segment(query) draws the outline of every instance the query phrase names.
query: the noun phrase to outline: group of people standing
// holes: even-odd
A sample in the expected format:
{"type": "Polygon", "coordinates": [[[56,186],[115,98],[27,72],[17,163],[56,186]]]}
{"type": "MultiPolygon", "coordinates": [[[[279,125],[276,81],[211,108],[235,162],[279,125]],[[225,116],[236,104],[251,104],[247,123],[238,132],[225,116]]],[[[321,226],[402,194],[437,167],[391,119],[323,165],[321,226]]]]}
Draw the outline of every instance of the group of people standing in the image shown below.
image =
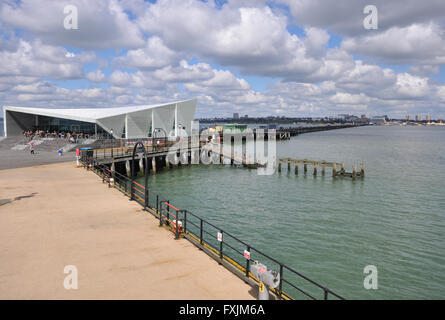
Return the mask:
{"type": "Polygon", "coordinates": [[[78,138],[79,139],[87,138],[94,135],[92,134],[87,134],[68,131],[60,131],[41,130],[37,129],[35,130],[27,130],[23,132],[24,137],[30,140],[31,140],[36,137],[43,138],[52,138],[67,139],[71,142],[77,142],[78,138]]]}

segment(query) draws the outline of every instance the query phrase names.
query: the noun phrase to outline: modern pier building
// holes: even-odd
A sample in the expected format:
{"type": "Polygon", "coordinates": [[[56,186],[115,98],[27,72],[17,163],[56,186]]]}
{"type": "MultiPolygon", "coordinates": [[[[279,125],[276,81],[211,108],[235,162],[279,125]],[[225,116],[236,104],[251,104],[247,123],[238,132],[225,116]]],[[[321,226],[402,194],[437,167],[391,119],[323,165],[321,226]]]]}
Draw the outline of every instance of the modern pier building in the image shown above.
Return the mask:
{"type": "Polygon", "coordinates": [[[134,138],[141,138],[153,136],[155,132],[161,132],[166,136],[179,136],[182,131],[190,135],[191,125],[195,115],[197,99],[187,100],[155,105],[134,106],[111,108],[91,108],[59,109],[3,106],[5,136],[13,136],[22,135],[23,131],[37,128],[46,131],[70,131],[80,133],[86,133],[98,135],[107,135],[116,139],[123,138],[129,139],[134,138]]]}

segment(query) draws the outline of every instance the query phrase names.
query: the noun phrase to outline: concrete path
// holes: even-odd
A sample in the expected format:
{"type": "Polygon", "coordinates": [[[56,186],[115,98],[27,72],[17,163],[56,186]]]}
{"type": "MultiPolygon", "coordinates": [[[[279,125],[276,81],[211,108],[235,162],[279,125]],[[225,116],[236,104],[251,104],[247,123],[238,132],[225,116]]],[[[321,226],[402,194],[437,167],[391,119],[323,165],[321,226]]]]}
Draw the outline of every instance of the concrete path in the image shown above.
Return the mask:
{"type": "Polygon", "coordinates": [[[109,189],[94,173],[75,167],[75,162],[69,162],[0,171],[0,299],[253,299],[254,290],[185,239],[175,241],[173,233],[158,227],[158,221],[152,216],[144,212],[138,204],[130,201],[116,189],[109,189]],[[65,265],[75,265],[78,271],[78,290],[68,290],[64,289],[65,265]]]}
{"type": "Polygon", "coordinates": [[[56,151],[46,151],[36,150],[34,155],[30,153],[29,149],[25,150],[0,150],[0,170],[16,168],[33,166],[47,164],[65,162],[74,160],[76,153],[74,152],[69,152],[59,156],[56,151]]]}

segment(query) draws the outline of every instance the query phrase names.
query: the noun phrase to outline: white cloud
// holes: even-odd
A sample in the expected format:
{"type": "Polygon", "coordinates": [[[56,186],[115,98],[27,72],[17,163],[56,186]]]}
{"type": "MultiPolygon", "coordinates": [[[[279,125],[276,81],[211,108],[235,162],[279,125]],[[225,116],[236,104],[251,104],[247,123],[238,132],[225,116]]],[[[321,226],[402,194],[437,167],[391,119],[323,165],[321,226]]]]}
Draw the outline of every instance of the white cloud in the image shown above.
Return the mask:
{"type": "Polygon", "coordinates": [[[148,39],[147,43],[145,48],[142,48],[133,50],[129,50],[125,57],[120,57],[115,59],[116,62],[124,66],[146,70],[152,70],[160,68],[176,63],[178,59],[178,54],[172,50],[165,46],[161,38],[155,36],[148,39]]]}
{"type": "Polygon", "coordinates": [[[81,61],[75,58],[66,57],[67,50],[61,47],[43,45],[38,39],[32,43],[20,40],[16,51],[0,51],[0,64],[3,68],[0,68],[0,76],[22,76],[51,77],[57,79],[66,79],[81,78],[83,75],[82,65],[81,61]]]}
{"type": "Polygon", "coordinates": [[[344,40],[342,45],[347,51],[358,54],[363,56],[376,58],[381,61],[399,64],[411,63],[426,60],[432,62],[436,59],[445,59],[445,42],[444,31],[436,24],[430,23],[428,24],[413,24],[402,28],[398,27],[391,28],[379,33],[366,35],[355,38],[349,38],[344,40]]]}
{"type": "Polygon", "coordinates": [[[102,71],[98,69],[98,70],[90,72],[86,75],[86,79],[93,82],[101,82],[105,81],[106,77],[102,72],[102,71]]]}
{"type": "Polygon", "coordinates": [[[130,20],[118,0],[97,0],[93,1],[83,0],[64,0],[60,1],[44,0],[24,0],[19,2],[4,2],[0,7],[0,19],[6,24],[14,28],[19,28],[50,43],[63,44],[75,47],[91,49],[122,48],[132,48],[144,46],[143,35],[137,26],[130,20]],[[78,10],[78,30],[65,30],[63,23],[66,16],[63,10],[66,5],[75,5],[78,10]]]}

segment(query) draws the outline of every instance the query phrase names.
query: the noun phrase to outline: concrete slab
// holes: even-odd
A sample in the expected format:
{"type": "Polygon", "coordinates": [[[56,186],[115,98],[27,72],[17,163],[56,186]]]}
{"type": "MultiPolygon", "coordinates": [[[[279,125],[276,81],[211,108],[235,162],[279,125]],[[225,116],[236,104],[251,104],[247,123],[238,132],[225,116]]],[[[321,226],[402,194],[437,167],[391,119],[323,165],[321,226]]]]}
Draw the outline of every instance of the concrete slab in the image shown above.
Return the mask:
{"type": "Polygon", "coordinates": [[[158,221],[141,209],[140,205],[129,200],[116,189],[110,189],[94,174],[81,168],[75,168],[75,162],[69,162],[0,171],[0,199],[9,199],[0,206],[0,299],[220,299],[254,299],[254,290],[185,239],[175,240],[173,234],[158,226],[158,221]],[[78,271],[78,290],[66,290],[63,285],[66,275],[63,268],[68,265],[75,265],[78,271]]]}

